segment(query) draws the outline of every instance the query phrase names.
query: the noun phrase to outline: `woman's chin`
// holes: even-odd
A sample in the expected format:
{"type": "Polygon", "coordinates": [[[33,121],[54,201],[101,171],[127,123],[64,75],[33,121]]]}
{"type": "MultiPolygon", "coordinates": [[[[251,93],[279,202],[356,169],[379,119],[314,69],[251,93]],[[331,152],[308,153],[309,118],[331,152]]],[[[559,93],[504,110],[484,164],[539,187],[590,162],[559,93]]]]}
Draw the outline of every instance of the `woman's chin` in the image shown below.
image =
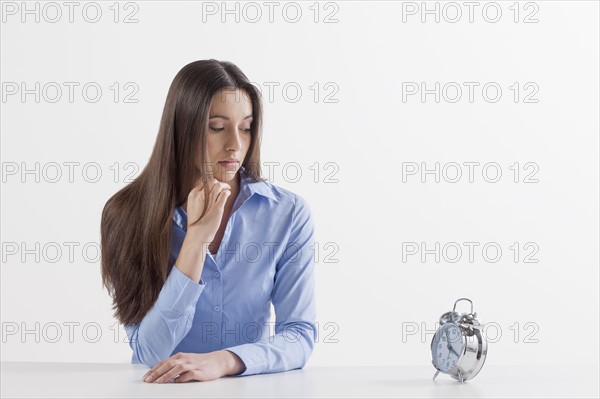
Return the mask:
{"type": "Polygon", "coordinates": [[[216,179],[222,182],[227,183],[231,181],[236,178],[236,175],[237,171],[227,171],[214,176],[216,179]]]}

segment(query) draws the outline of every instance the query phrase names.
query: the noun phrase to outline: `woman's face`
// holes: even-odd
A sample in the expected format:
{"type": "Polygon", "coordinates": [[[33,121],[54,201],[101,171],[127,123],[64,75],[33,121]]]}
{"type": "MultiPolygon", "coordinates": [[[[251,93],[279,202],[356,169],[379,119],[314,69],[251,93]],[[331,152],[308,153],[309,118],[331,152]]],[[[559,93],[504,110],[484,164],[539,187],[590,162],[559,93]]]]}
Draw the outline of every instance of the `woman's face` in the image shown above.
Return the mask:
{"type": "MultiPolygon", "coordinates": [[[[250,98],[244,90],[223,90],[214,96],[211,103],[209,114],[207,137],[207,150],[206,171],[211,172],[216,179],[223,182],[228,182],[234,179],[244,160],[251,142],[252,103],[250,98]],[[221,162],[232,158],[238,161],[231,163],[221,162]]],[[[196,159],[196,168],[200,165],[201,153],[196,159]]]]}

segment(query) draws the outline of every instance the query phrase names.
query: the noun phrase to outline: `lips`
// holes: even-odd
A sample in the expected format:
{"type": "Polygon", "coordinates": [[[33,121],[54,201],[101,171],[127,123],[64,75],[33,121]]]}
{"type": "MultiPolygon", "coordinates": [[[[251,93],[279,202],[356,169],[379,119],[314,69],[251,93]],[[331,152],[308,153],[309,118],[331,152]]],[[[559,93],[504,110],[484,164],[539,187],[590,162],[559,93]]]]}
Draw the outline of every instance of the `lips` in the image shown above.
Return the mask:
{"type": "Polygon", "coordinates": [[[223,161],[219,161],[219,164],[226,170],[230,170],[232,171],[237,170],[239,162],[237,159],[232,158],[232,159],[225,160],[223,161]]]}

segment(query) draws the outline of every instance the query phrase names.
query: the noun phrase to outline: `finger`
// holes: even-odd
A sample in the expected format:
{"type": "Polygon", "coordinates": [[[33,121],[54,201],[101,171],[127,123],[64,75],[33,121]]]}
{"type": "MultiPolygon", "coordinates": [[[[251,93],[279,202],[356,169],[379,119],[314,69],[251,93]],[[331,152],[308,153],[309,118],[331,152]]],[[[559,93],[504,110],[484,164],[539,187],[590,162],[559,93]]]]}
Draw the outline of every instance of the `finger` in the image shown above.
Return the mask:
{"type": "Polygon", "coordinates": [[[216,204],[219,207],[223,209],[227,200],[231,194],[231,191],[229,190],[225,190],[221,191],[217,199],[216,204]]]}
{"type": "Polygon", "coordinates": [[[213,177],[210,177],[209,180],[209,191],[213,189],[214,185],[218,184],[219,182],[220,181],[213,177]]]}
{"type": "MultiPolygon", "coordinates": [[[[213,191],[214,189],[225,190],[231,190],[231,186],[227,183],[223,182],[219,182],[213,186],[213,191]]],[[[218,198],[218,193],[216,193],[215,200],[217,196],[218,198]]]]}
{"type": "Polygon", "coordinates": [[[167,359],[164,359],[155,365],[143,376],[143,380],[145,381],[147,377],[154,373],[167,359]]]}
{"type": "Polygon", "coordinates": [[[152,382],[157,380],[161,377],[172,368],[175,364],[176,360],[172,357],[171,357],[167,359],[158,367],[156,369],[148,378],[146,382],[152,382]]]}
{"type": "Polygon", "coordinates": [[[211,183],[210,191],[219,187],[226,188],[230,188],[230,185],[227,183],[214,179],[211,183]]]}
{"type": "Polygon", "coordinates": [[[179,383],[181,383],[191,381],[196,379],[195,376],[195,370],[190,370],[183,373],[178,377],[174,379],[174,382],[179,383]]]}
{"type": "Polygon", "coordinates": [[[223,190],[227,189],[226,186],[228,187],[230,186],[225,183],[219,183],[214,185],[211,191],[210,200],[210,204],[216,203],[215,202],[219,196],[219,195],[223,190]]]}
{"type": "Polygon", "coordinates": [[[159,383],[165,383],[176,377],[182,373],[186,371],[187,371],[186,364],[177,363],[169,370],[160,377],[156,382],[159,383]]]}

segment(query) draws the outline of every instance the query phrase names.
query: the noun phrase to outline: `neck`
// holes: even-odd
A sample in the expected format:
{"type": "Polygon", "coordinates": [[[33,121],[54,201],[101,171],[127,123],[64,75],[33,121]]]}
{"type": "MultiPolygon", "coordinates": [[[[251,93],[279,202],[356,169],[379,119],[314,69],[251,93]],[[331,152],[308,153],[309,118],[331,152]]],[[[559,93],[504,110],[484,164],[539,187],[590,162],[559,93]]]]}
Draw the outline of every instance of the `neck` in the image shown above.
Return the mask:
{"type": "Polygon", "coordinates": [[[236,174],[235,178],[228,182],[231,188],[231,194],[227,200],[226,205],[225,203],[225,208],[230,209],[233,205],[233,204],[239,193],[240,189],[240,180],[241,178],[239,170],[236,174]]]}

